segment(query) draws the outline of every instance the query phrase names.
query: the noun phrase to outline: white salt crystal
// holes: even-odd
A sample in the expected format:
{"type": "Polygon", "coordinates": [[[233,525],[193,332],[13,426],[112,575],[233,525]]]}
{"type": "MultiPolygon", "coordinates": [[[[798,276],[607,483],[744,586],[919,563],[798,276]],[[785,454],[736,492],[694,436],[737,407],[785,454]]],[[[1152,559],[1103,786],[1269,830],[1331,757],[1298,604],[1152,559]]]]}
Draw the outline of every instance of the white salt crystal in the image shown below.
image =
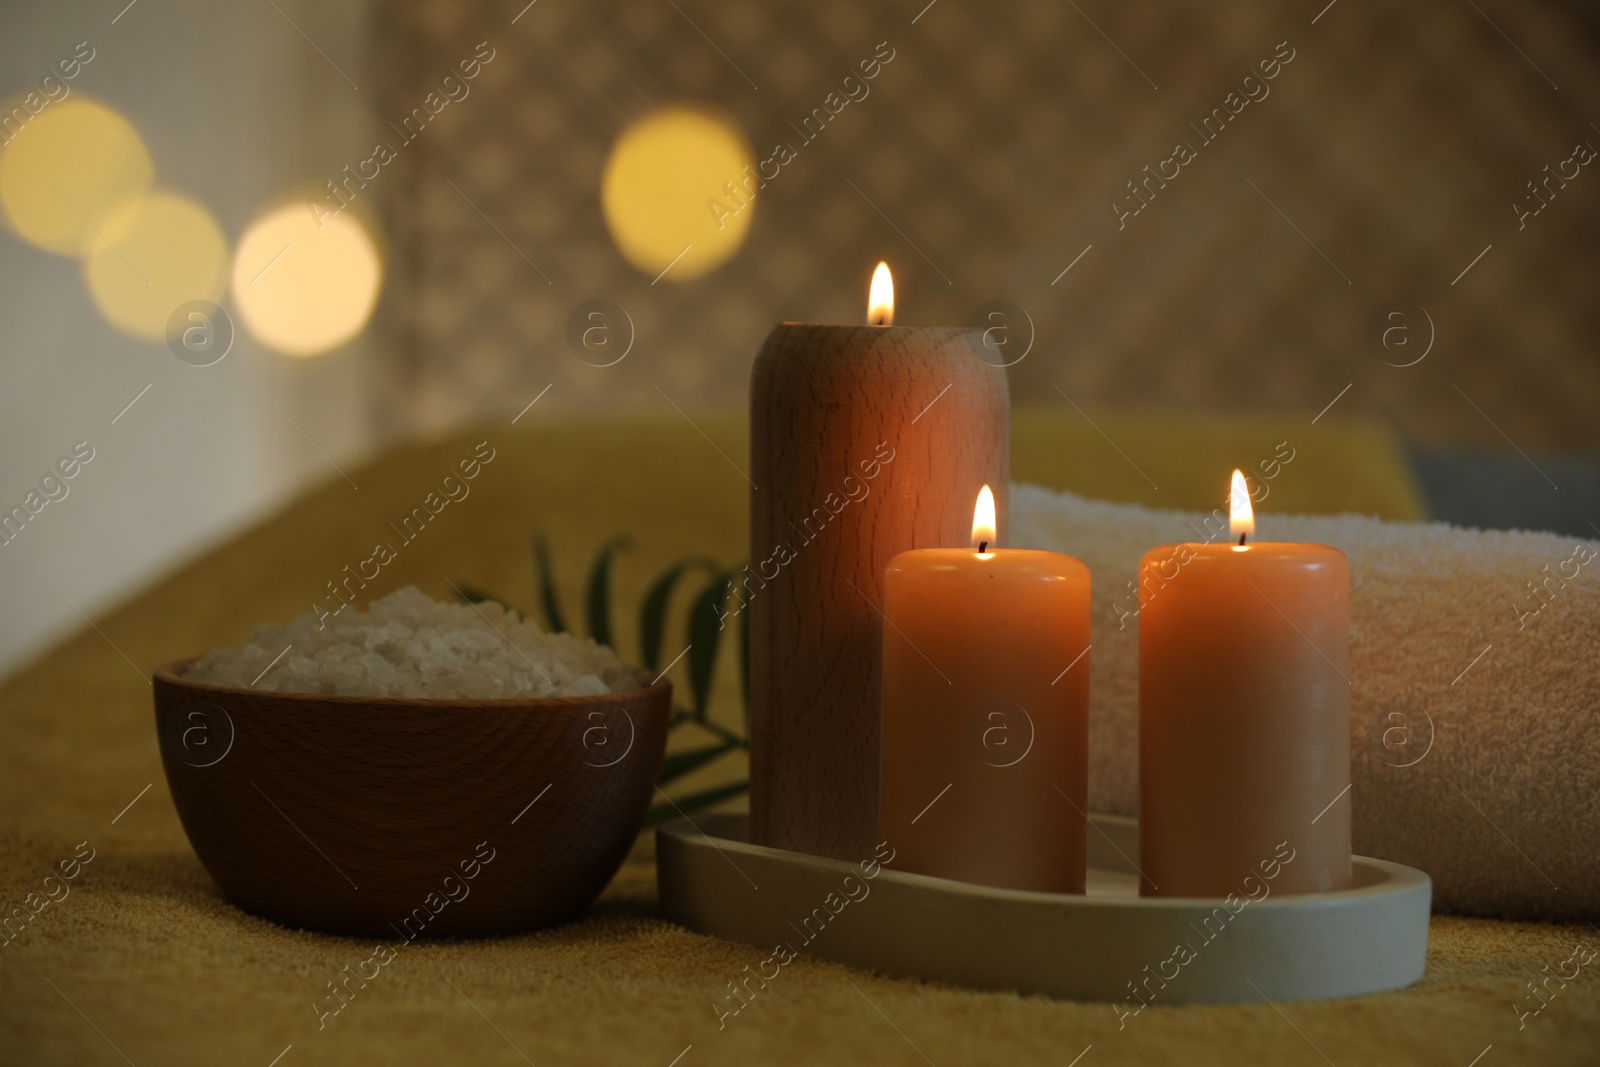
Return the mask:
{"type": "Polygon", "coordinates": [[[624,664],[610,648],[573,635],[545,633],[536,623],[492,601],[471,605],[436,602],[413,586],[373,602],[366,614],[349,607],[318,622],[317,613],[307,612],[286,628],[270,623],[259,624],[242,647],[210,651],[187,670],[187,678],[212,684],[269,691],[410,698],[497,698],[595,695],[638,688],[648,683],[648,677],[624,664]]]}

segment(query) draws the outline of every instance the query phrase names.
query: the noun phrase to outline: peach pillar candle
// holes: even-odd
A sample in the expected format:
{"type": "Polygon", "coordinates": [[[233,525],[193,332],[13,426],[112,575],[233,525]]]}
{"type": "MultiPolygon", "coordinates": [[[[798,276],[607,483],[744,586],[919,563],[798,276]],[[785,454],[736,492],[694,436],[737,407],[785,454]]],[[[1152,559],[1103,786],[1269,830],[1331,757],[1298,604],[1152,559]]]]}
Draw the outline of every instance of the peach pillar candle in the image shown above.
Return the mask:
{"type": "Polygon", "coordinates": [[[994,548],[994,503],[985,485],[973,531],[973,549],[925,549],[900,553],[887,566],[884,599],[883,697],[879,793],[880,836],[897,850],[896,869],[1000,887],[1059,893],[1083,893],[1085,884],[1090,610],[1090,574],[1076,558],[1051,552],[994,548]]]}
{"type": "Polygon", "coordinates": [[[882,580],[889,559],[908,549],[965,542],[973,497],[985,482],[1003,488],[1007,483],[1009,394],[1005,371],[982,360],[982,331],[942,327],[894,327],[887,266],[879,266],[869,326],[782,323],[768,336],[751,374],[751,563],[737,578],[730,610],[749,609],[750,828],[755,843],[854,861],[871,856],[876,846],[882,580]]]}
{"type": "Polygon", "coordinates": [[[1329,546],[1248,542],[1254,525],[1245,479],[1235,470],[1231,498],[1233,544],[1176,544],[1150,550],[1140,562],[1139,824],[1142,895],[1219,897],[1248,891],[1244,880],[1284,861],[1272,887],[1277,892],[1314,892],[1345,888],[1351,879],[1351,834],[1347,612],[1348,572],[1345,554],[1329,546]]]}

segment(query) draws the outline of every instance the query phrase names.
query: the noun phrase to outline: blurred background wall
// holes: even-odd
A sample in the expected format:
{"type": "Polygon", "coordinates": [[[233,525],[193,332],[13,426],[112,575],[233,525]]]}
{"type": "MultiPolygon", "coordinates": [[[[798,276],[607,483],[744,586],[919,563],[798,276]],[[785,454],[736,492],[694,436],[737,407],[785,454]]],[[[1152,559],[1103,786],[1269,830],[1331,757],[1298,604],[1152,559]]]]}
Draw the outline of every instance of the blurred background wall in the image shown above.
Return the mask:
{"type": "MultiPolygon", "coordinates": [[[[85,99],[109,105],[143,137],[158,187],[194,200],[222,232],[233,278],[214,293],[238,335],[226,359],[202,368],[178,358],[168,338],[118,329],[86,280],[97,257],[120,271],[113,248],[60,256],[0,227],[0,506],[13,507],[78,440],[97,457],[0,552],[0,670],[317,479],[339,478],[383,443],[515,414],[538,396],[541,415],[660,414],[743,405],[751,356],[775,320],[861,320],[871,266],[886,258],[897,274],[899,322],[966,322],[989,300],[1010,301],[1008,328],[1034,345],[1011,370],[1014,404],[1206,413],[1378,419],[1426,455],[1481,448],[1511,457],[1512,475],[1545,492],[1517,450],[1551,463],[1600,450],[1600,303],[1594,299],[1600,169],[1578,158],[1600,141],[1595,14],[1564,4],[1171,3],[1157,8],[1084,3],[713,4],[680,0],[417,0],[319,6],[308,0],[144,0],[65,5],[26,0],[0,13],[0,96],[26,93],[83,41],[96,56],[30,125],[85,99]],[[343,287],[362,273],[329,250],[342,239],[370,241],[383,269],[372,316],[343,287]],[[294,353],[293,301],[347,303],[351,323],[294,353]],[[260,225],[280,207],[300,221],[290,237],[260,225]],[[277,311],[249,311],[282,285],[277,311]]],[[[0,173],[38,132],[33,126],[0,151],[0,173]]]]}
{"type": "MultiPolygon", "coordinates": [[[[311,361],[269,352],[241,328],[227,358],[204,369],[178,361],[164,341],[134,337],[110,323],[85,283],[86,262],[38,249],[5,224],[0,236],[0,508],[21,506],[46,472],[83,440],[95,456],[67,485],[66,498],[50,502],[0,549],[0,671],[10,667],[96,613],[154,579],[188,555],[270,510],[312,480],[336,475],[315,448],[345,466],[371,446],[365,338],[311,361]]],[[[68,93],[19,129],[14,119],[0,157],[26,149],[51,113],[89,98],[110,106],[135,126],[154,165],[155,184],[208,208],[231,246],[253,218],[331,160],[369,122],[363,105],[286,18],[291,17],[326,50],[359,63],[366,36],[366,13],[357,5],[330,6],[292,0],[243,4],[210,4],[195,0],[63,4],[7,3],[0,15],[0,94],[8,113],[49,74],[84,41],[94,57],[64,83],[68,93]]],[[[92,172],[103,162],[86,147],[80,167],[92,172]]]]}
{"type": "Polygon", "coordinates": [[[872,264],[884,257],[896,270],[903,322],[960,322],[993,297],[1021,304],[1038,330],[1035,350],[1011,371],[1016,404],[1065,404],[1052,382],[1079,403],[1217,412],[1317,412],[1350,384],[1334,414],[1375,416],[1415,441],[1507,447],[1491,420],[1523,449],[1588,449],[1600,444],[1595,239],[1600,236],[1600,168],[1583,167],[1522,230],[1512,204],[1538,204],[1526,185],[1600,137],[1595,51],[1574,6],[1339,2],[1128,5],[1056,3],[688,4],[649,0],[535,4],[510,26],[518,3],[424,0],[388,8],[377,35],[386,115],[403,115],[450,64],[485,39],[501,52],[460,107],[431,126],[388,191],[396,258],[382,323],[394,339],[386,369],[384,423],[428,427],[519,405],[551,381],[550,405],[666,407],[651,383],[678,401],[742,403],[751,354],[776,319],[859,320],[872,264]],[[781,143],[797,154],[755,198],[744,245],[723,268],[677,284],[629,266],[608,242],[599,181],[612,142],[631,122],[682,100],[728,115],[762,161],[781,143]],[[634,355],[604,371],[564,356],[563,331],[571,309],[593,295],[624,305],[639,331],[634,355]],[[808,143],[801,123],[883,41],[895,58],[808,143]],[[1197,154],[1181,167],[1168,163],[1180,141],[1197,154]]]}

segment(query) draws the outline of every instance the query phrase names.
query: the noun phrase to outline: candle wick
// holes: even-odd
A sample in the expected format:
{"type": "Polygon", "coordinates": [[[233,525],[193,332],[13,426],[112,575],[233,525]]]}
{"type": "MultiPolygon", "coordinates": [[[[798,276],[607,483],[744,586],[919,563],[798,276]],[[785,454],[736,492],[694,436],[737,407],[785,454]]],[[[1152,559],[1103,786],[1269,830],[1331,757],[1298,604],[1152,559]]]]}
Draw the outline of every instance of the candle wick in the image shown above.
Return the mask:
{"type": "Polygon", "coordinates": [[[1247,533],[1241,532],[1239,540],[1239,545],[1244,546],[1246,542],[1247,533]]]}
{"type": "Polygon", "coordinates": [[[988,542],[986,541],[980,541],[978,551],[980,554],[985,553],[988,542]]]}

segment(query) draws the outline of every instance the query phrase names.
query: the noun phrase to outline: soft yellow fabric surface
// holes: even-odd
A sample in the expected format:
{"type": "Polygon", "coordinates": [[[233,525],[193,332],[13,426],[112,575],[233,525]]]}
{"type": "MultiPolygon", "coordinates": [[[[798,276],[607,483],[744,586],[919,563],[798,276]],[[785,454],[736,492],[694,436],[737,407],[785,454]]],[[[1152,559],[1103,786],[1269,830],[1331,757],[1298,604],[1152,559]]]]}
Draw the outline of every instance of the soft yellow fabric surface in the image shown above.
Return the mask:
{"type": "Polygon", "coordinates": [[[1084,497],[1170,509],[1209,511],[1225,504],[1231,470],[1236,467],[1259,478],[1266,469],[1260,465],[1293,454],[1292,462],[1270,479],[1270,490],[1257,507],[1281,513],[1334,513],[1347,511],[1395,520],[1419,520],[1427,517],[1417,485],[1396,441],[1386,432],[1370,425],[1273,419],[1219,421],[1191,416],[1086,413],[1071,409],[1023,408],[1012,415],[1012,480],[1072,491],[1084,497]]]}
{"type": "MultiPolygon", "coordinates": [[[[311,1005],[340,970],[372,955],[372,943],[280,929],[226,904],[187,846],[162,779],[145,675],[156,664],[241,637],[255,620],[289,618],[325,595],[323,584],[357,561],[481,439],[498,450],[464,501],[450,504],[368,590],[377,595],[411,581],[443,597],[450,577],[532,604],[528,531],[548,530],[567,586],[570,614],[594,545],[614,532],[636,537],[617,572],[624,652],[633,651],[632,609],[644,584],[668,562],[690,552],[741,560],[746,526],[743,429],[734,417],[673,422],[540,425],[531,414],[521,423],[397,453],[353,474],[359,491],[336,477],[273,519],[181,570],[0,686],[0,906],[29,913],[27,895],[84,841],[95,851],[62,900],[44,907],[0,953],[0,1062],[32,1064],[247,1064],[372,1063],[613,1063],[691,1067],[705,1063],[1060,1064],[1111,1064],[1468,1064],[1492,1044],[1481,1065],[1593,1062],[1600,1040],[1600,976],[1583,971],[1520,1029],[1512,1004],[1536,1005],[1523,983],[1546,978],[1584,937],[1600,946],[1600,930],[1435,918],[1425,979],[1404,992],[1328,1003],[1151,1009],[1119,1032],[1111,1007],[984,993],[875,976],[803,957],[720,1033],[711,1005],[759,950],[693,935],[654,918],[654,874],[648,838],[585,920],[516,938],[409,947],[320,1032],[311,1005]]],[[[1026,414],[1017,422],[1016,476],[1080,491],[1193,508],[1208,501],[1214,470],[1251,462],[1287,438],[1301,451],[1292,473],[1317,471],[1324,511],[1350,507],[1403,518],[1418,508],[1403,469],[1382,437],[1331,422],[1308,428],[1245,427],[1185,437],[1179,426],[1095,417],[1099,430],[1073,412],[1050,421],[1026,414]],[[1162,489],[1140,489],[1116,470],[1119,447],[1162,489]],[[1362,475],[1335,476],[1339,456],[1361,463],[1362,475]]],[[[736,680],[727,660],[719,676],[721,716],[736,719],[736,680]]],[[[707,769],[691,787],[742,773],[731,761],[707,769]]],[[[1286,474],[1274,500],[1301,499],[1286,474]]]]}

